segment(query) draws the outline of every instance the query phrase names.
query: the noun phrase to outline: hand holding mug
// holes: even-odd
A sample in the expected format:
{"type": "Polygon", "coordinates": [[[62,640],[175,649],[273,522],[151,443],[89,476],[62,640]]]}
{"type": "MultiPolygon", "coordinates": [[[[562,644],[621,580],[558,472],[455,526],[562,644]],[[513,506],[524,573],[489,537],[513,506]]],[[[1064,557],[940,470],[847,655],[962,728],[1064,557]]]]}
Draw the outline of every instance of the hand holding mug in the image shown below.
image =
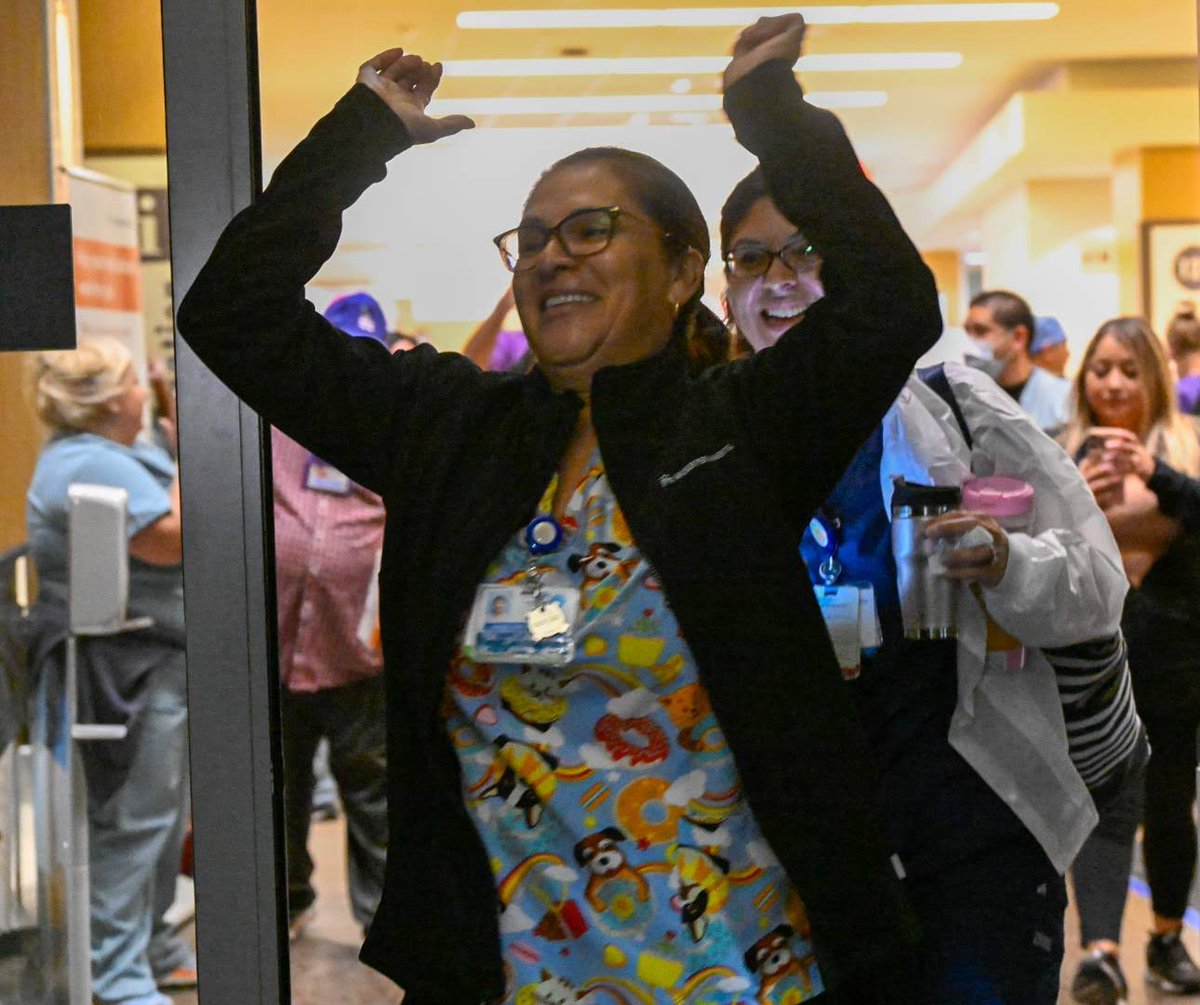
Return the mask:
{"type": "Polygon", "coordinates": [[[1002,581],[1007,570],[1009,555],[1008,535],[995,519],[983,513],[957,512],[934,518],[925,528],[925,536],[931,540],[948,542],[952,547],[941,556],[946,578],[967,583],[980,583],[985,586],[994,587],[1002,581]],[[972,544],[962,547],[957,542],[978,527],[990,537],[990,543],[972,544]]]}

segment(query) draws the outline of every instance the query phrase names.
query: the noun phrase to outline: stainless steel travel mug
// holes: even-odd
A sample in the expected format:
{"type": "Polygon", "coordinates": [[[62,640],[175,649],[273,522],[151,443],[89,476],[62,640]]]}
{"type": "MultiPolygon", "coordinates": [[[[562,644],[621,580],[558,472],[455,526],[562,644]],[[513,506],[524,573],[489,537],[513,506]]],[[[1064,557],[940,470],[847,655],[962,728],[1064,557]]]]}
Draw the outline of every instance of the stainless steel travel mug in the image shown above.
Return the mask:
{"type": "Polygon", "coordinates": [[[952,542],[930,541],[925,536],[925,527],[933,518],[961,509],[961,489],[956,486],[929,486],[911,483],[899,477],[894,480],[894,492],[891,506],[893,551],[897,572],[897,582],[905,638],[920,640],[935,640],[955,638],[957,633],[957,613],[958,583],[943,576],[939,552],[953,548],[952,542]]]}

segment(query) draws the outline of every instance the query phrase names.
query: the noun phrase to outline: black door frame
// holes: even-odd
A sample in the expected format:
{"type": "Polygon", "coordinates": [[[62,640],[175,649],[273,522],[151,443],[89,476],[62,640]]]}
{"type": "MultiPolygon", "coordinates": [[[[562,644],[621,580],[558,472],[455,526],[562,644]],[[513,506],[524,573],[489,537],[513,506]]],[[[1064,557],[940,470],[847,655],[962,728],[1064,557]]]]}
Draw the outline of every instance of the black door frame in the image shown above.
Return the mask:
{"type": "MultiPolygon", "coordinates": [[[[264,423],[217,380],[179,338],[175,341],[178,391],[192,789],[201,1001],[219,1005],[277,1005],[290,1000],[282,829],[283,824],[275,637],[272,523],[269,488],[269,440],[264,423]]],[[[253,0],[162,0],[173,290],[177,306],[225,224],[261,190],[261,172],[255,5],[253,0]]]]}

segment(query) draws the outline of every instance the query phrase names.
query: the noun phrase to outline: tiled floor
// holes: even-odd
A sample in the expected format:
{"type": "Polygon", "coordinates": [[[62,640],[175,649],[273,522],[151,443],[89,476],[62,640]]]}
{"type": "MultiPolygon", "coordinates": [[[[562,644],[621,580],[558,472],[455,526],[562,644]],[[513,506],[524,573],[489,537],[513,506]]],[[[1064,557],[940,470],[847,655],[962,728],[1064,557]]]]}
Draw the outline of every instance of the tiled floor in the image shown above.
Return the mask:
{"type": "MultiPolygon", "coordinates": [[[[348,911],[345,888],[343,823],[336,821],[313,825],[312,850],[317,865],[316,884],[320,895],[318,913],[302,938],[293,943],[291,957],[292,1005],[397,1005],[401,997],[399,990],[389,981],[359,963],[356,955],[361,936],[348,911]]],[[[1200,996],[1170,996],[1147,985],[1142,977],[1146,934],[1150,921],[1149,905],[1143,897],[1131,894],[1126,911],[1122,949],[1122,964],[1131,986],[1128,1005],[1200,1005],[1200,996]]],[[[1068,989],[1078,959],[1077,928],[1073,910],[1068,911],[1067,922],[1068,955],[1064,963],[1059,1005],[1072,1005],[1068,989]]],[[[1184,938],[1194,957],[1200,959],[1200,933],[1189,927],[1184,938]]],[[[173,995],[175,1005],[198,1005],[195,991],[173,995]]]]}

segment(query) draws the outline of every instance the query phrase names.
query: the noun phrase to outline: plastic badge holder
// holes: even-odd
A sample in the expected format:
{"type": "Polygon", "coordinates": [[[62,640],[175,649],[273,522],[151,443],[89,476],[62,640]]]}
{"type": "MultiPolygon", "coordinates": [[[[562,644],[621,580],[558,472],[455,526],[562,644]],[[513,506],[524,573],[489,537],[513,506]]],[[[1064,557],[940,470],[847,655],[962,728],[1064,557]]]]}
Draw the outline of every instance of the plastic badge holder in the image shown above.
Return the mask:
{"type": "MultiPolygon", "coordinates": [[[[489,663],[524,663],[561,666],[571,663],[575,654],[575,642],[570,629],[546,638],[535,639],[530,630],[529,615],[538,607],[532,593],[519,586],[484,585],[479,588],[468,621],[463,652],[473,661],[489,663]]],[[[573,625],[578,617],[580,600],[578,590],[548,585],[544,588],[546,604],[558,604],[568,625],[573,625]]]]}

